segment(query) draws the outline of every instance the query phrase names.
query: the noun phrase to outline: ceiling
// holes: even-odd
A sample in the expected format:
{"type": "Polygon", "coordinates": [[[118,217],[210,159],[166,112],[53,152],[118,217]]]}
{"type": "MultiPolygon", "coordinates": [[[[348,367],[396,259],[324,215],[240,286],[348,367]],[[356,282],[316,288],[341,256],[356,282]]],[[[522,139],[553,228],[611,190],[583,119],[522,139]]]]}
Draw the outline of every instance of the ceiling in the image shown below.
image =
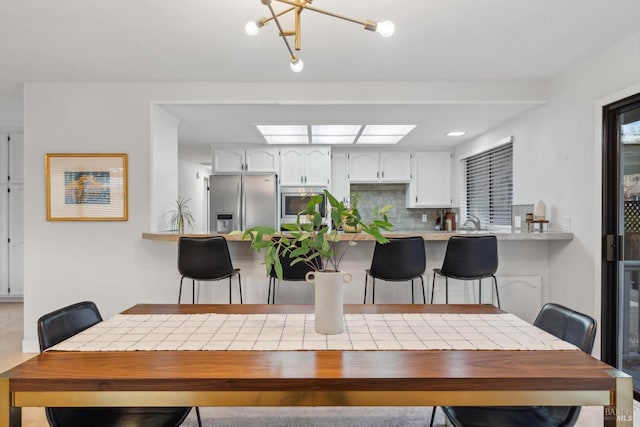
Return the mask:
{"type": "MultiPolygon", "coordinates": [[[[301,74],[290,72],[287,52],[272,23],[253,38],[244,33],[245,22],[268,15],[260,0],[55,0],[0,0],[0,83],[11,84],[27,81],[227,82],[487,82],[547,81],[573,64],[640,30],[640,0],[314,0],[313,6],[359,19],[390,20],[396,24],[396,35],[387,39],[347,22],[306,11],[302,13],[302,58],[306,66],[301,74]]],[[[165,107],[181,120],[180,142],[193,145],[216,143],[263,143],[253,125],[287,121],[295,123],[413,123],[419,126],[400,144],[442,146],[452,142],[442,135],[452,129],[468,131],[460,141],[478,135],[536,105],[523,103],[475,105],[459,102],[454,105],[350,105],[330,106],[308,105],[177,105],[165,107]]]]}

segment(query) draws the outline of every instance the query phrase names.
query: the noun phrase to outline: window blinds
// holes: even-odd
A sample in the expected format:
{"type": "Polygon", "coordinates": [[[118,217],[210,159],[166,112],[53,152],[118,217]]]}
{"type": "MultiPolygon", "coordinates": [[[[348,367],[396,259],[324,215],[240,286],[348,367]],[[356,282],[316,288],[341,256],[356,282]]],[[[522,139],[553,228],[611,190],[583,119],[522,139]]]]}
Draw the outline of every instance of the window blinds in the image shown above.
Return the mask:
{"type": "Polygon", "coordinates": [[[513,194],[513,151],[512,142],[490,150],[468,158],[464,160],[465,170],[465,190],[467,215],[476,215],[480,220],[482,225],[511,225],[511,209],[513,194]]]}

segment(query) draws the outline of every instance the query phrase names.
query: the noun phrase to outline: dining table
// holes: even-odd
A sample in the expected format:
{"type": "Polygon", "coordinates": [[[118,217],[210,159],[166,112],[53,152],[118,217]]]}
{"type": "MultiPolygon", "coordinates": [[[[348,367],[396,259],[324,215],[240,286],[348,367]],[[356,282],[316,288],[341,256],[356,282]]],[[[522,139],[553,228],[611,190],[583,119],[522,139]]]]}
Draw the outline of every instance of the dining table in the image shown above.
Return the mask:
{"type": "MultiPolygon", "coordinates": [[[[163,406],[287,407],[298,406],[527,406],[531,405],[602,406],[604,426],[633,426],[633,394],[631,377],[609,365],[579,350],[481,349],[276,349],[191,349],[118,351],[46,351],[0,374],[0,427],[21,426],[21,407],[163,406]]],[[[314,314],[314,305],[243,304],[225,305],[193,304],[138,304],[120,313],[124,315],[283,314],[314,314]]],[[[345,304],[345,315],[395,314],[498,315],[506,312],[491,305],[381,304],[354,305],[345,304]]]]}

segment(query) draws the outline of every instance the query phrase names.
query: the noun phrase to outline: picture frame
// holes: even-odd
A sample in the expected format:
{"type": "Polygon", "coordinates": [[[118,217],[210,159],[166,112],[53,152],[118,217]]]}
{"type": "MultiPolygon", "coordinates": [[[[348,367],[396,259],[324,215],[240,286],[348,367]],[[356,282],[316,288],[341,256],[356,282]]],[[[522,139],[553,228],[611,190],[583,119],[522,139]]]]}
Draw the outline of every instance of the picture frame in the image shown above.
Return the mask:
{"type": "Polygon", "coordinates": [[[52,153],[46,153],[45,158],[47,221],[127,221],[128,217],[127,190],[127,154],[121,153],[110,154],[52,153]]]}

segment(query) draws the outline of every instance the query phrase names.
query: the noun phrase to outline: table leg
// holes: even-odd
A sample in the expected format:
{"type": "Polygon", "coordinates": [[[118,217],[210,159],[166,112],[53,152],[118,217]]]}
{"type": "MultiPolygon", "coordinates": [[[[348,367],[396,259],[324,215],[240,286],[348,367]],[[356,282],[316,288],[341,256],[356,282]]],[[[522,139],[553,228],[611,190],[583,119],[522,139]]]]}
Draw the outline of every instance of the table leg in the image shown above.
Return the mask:
{"type": "Polygon", "coordinates": [[[9,377],[4,376],[0,376],[0,427],[18,427],[22,425],[21,418],[22,412],[20,407],[12,407],[12,401],[10,393],[9,377]]]}
{"type": "Polygon", "coordinates": [[[612,405],[604,407],[604,427],[633,427],[633,378],[630,376],[618,370],[612,370],[609,375],[615,377],[616,385],[615,391],[612,394],[612,405]]]}

